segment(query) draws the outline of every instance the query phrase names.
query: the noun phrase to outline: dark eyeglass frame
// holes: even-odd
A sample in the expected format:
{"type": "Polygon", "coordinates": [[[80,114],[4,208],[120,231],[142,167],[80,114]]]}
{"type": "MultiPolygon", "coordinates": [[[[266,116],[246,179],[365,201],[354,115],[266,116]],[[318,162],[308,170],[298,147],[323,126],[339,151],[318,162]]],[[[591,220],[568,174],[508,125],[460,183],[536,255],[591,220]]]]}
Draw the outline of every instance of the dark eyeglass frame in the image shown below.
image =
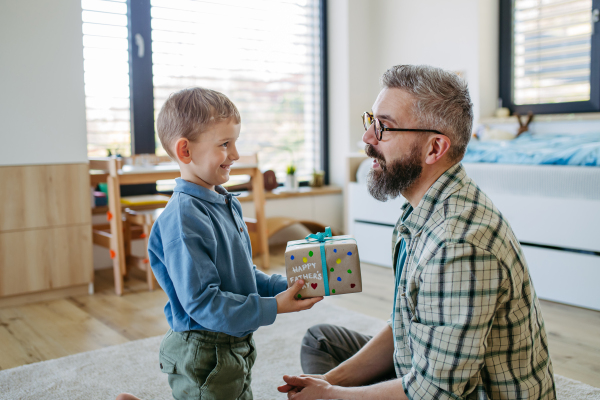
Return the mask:
{"type": "Polygon", "coordinates": [[[378,141],[382,140],[383,132],[386,131],[424,132],[432,132],[446,136],[448,135],[436,130],[426,129],[412,129],[392,128],[386,127],[379,119],[374,117],[372,113],[368,112],[364,112],[362,117],[365,130],[366,132],[374,122],[375,124],[375,136],[378,141]]]}

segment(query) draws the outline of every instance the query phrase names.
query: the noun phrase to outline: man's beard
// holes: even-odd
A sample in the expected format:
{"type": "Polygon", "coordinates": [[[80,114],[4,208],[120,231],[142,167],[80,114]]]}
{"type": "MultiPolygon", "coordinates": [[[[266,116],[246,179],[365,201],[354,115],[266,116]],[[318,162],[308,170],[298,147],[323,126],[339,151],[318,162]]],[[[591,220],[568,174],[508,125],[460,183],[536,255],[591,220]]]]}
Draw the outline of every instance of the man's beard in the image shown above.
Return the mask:
{"type": "Polygon", "coordinates": [[[420,176],[422,172],[422,167],[419,155],[421,146],[418,141],[412,146],[408,156],[399,159],[387,164],[382,155],[369,144],[364,147],[367,155],[377,160],[382,170],[371,169],[368,176],[367,184],[369,192],[375,199],[384,202],[397,197],[403,192],[407,190],[420,176]]]}

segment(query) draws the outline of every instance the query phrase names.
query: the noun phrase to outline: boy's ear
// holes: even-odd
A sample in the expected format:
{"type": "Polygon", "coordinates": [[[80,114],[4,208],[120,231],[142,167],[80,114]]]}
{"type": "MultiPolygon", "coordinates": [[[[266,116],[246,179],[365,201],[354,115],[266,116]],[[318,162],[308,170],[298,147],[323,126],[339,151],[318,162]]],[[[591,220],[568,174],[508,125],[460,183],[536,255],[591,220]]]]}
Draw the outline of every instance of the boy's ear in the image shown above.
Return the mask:
{"type": "Polygon", "coordinates": [[[192,160],[190,148],[190,143],[188,139],[184,138],[181,138],[176,141],[175,146],[175,154],[178,160],[185,164],[189,164],[192,160]]]}

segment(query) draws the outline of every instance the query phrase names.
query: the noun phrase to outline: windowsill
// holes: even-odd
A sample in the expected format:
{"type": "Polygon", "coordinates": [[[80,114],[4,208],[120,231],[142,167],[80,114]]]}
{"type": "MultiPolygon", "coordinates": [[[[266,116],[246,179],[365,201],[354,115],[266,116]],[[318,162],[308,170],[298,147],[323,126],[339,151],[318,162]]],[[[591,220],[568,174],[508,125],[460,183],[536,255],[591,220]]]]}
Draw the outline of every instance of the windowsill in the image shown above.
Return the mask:
{"type": "MultiPolygon", "coordinates": [[[[300,197],[313,196],[337,194],[342,194],[342,188],[334,186],[324,186],[322,187],[299,187],[297,191],[291,192],[282,187],[277,188],[271,191],[265,191],[265,197],[267,200],[272,199],[280,199],[300,197]]],[[[250,190],[245,192],[240,192],[240,195],[236,198],[241,202],[249,202],[253,201],[252,193],[250,190]]]]}
{"type": "MultiPolygon", "coordinates": [[[[554,114],[539,114],[534,116],[533,122],[558,122],[581,121],[594,121],[600,120],[600,112],[595,112],[593,113],[576,113],[554,114]]],[[[517,123],[516,116],[512,115],[512,116],[500,118],[496,117],[484,117],[479,119],[479,124],[494,124],[517,123]]]]}

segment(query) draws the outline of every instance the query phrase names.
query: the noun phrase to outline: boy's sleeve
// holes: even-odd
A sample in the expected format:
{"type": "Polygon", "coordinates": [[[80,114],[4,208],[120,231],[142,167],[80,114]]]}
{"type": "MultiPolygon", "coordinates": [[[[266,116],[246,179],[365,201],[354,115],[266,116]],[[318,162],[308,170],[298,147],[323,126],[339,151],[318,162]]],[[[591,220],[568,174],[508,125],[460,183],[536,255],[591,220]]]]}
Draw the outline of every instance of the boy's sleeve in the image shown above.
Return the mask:
{"type": "Polygon", "coordinates": [[[286,290],[288,286],[286,278],[278,274],[269,275],[264,273],[256,268],[256,265],[253,266],[256,279],[257,286],[258,292],[261,296],[266,297],[273,297],[278,294],[286,290]]]}
{"type": "MultiPolygon", "coordinates": [[[[257,269],[255,264],[253,267],[259,295],[263,297],[272,297],[287,289],[287,279],[279,274],[268,275],[257,269]]],[[[236,197],[233,197],[233,205],[239,216],[243,221],[243,214],[241,205],[239,201],[236,197]]],[[[252,254],[252,248],[250,244],[250,238],[248,232],[245,232],[247,239],[249,252],[252,254]]]]}
{"type": "Polygon", "coordinates": [[[217,254],[217,244],[215,240],[197,235],[190,235],[186,237],[182,237],[168,244],[164,252],[166,261],[165,265],[172,280],[175,291],[182,306],[190,317],[207,329],[234,335],[243,332],[253,331],[262,326],[273,324],[277,314],[277,303],[273,297],[262,297],[258,294],[251,294],[246,296],[220,290],[221,281],[214,262],[217,254]]]}

